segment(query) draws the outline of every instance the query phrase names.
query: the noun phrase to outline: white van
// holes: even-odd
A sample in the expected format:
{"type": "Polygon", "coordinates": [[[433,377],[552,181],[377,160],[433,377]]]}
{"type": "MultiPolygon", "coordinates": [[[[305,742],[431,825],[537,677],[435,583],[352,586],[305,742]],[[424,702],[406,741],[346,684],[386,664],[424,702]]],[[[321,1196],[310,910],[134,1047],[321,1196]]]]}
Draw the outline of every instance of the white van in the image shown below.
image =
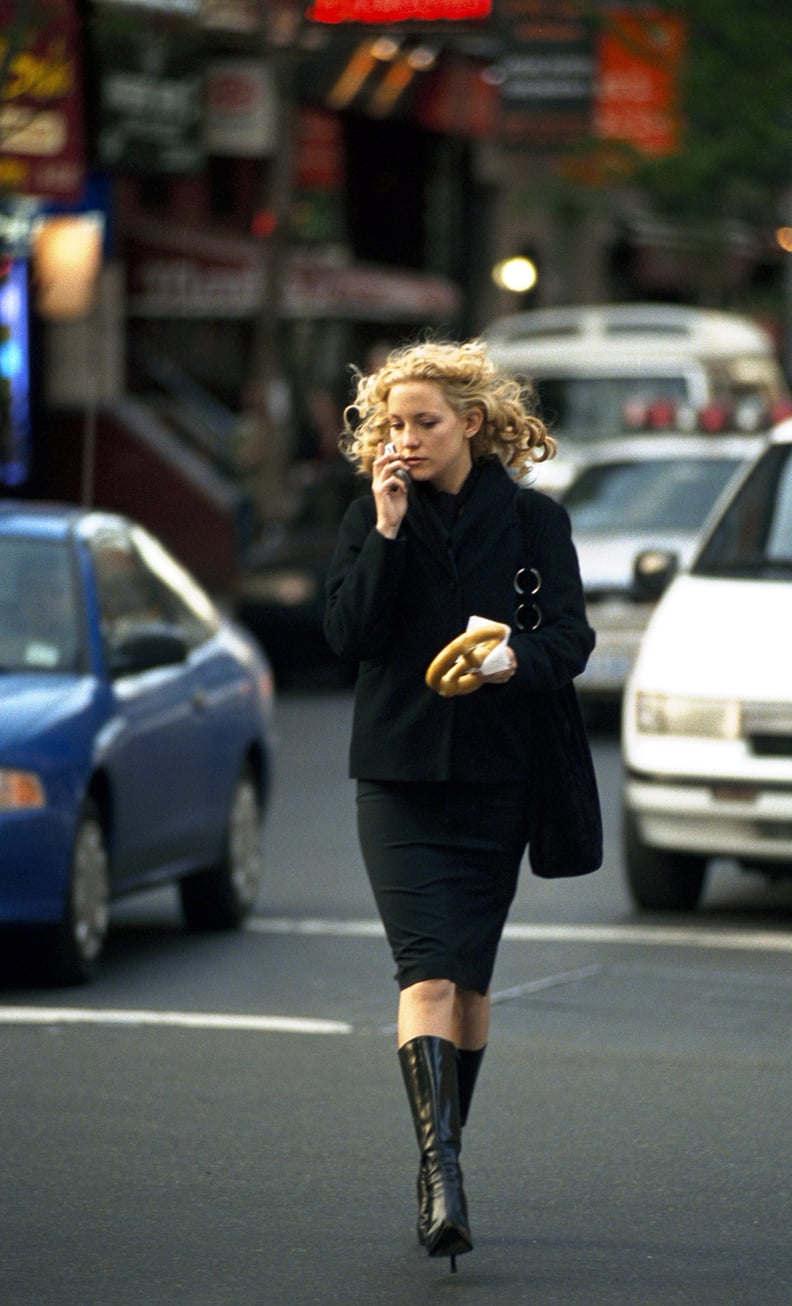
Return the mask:
{"type": "Polygon", "coordinates": [[[788,390],[771,335],[747,317],[721,311],[652,303],[569,307],[530,311],[496,319],[483,332],[493,358],[514,373],[536,382],[542,413],[561,445],[558,459],[537,468],[535,485],[555,493],[571,481],[578,463],[585,460],[585,443],[618,436],[625,428],[625,413],[663,402],[666,408],[697,413],[718,402],[734,411],[747,399],[770,408],[788,397],[788,390]]]}
{"type": "Polygon", "coordinates": [[[680,573],[663,595],[649,623],[624,694],[621,740],[625,770],[623,825],[625,862],[629,887],[637,906],[655,909],[692,909],[700,899],[710,859],[729,856],[744,868],[774,877],[792,874],[792,462],[792,419],[775,428],[763,453],[741,477],[709,529],[688,573],[680,573]]]}

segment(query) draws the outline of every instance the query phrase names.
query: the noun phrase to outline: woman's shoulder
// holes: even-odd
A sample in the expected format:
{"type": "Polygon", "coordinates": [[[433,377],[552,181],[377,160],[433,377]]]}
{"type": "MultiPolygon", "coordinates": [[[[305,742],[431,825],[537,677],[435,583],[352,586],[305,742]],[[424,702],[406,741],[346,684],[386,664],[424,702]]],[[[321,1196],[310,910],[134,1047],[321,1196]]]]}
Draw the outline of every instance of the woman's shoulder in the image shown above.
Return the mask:
{"type": "Polygon", "coordinates": [[[376,519],[376,507],[373,496],[370,492],[363,492],[351,501],[347,507],[341,520],[341,529],[354,529],[364,526],[367,530],[376,519]]]}
{"type": "Polygon", "coordinates": [[[518,512],[531,519],[546,522],[559,522],[568,521],[568,513],[563,504],[546,492],[532,487],[519,487],[515,497],[515,502],[518,512]]]}

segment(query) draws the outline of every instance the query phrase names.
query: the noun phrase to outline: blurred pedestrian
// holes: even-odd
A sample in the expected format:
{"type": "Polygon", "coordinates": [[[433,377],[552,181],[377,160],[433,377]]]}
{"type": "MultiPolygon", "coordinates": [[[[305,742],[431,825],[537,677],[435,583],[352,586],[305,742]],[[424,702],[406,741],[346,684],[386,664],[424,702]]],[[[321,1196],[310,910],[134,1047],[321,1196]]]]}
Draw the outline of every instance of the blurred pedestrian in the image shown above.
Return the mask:
{"type": "Polygon", "coordinates": [[[555,454],[556,445],[533,406],[531,392],[497,370],[483,342],[429,342],[395,348],[372,374],[357,373],[354,403],[345,411],[345,447],[352,462],[371,479],[371,492],[351,503],[342,522],[327,584],[326,636],[337,655],[359,661],[351,742],[351,775],[357,779],[358,830],[363,858],[397,969],[399,989],[398,1054],[419,1146],[418,1235],[430,1256],[454,1257],[473,1248],[459,1158],[461,1138],[488,1038],[491,981],[497,950],[531,829],[530,789],[535,780],[536,745],[531,733],[531,697],[567,684],[583,669],[593,645],[566,510],[548,496],[518,486],[536,463],[555,454]],[[452,653],[471,615],[514,628],[506,643],[497,636],[455,662],[452,653]],[[427,667],[451,640],[451,660],[434,690],[424,681],[427,667]],[[531,520],[536,553],[528,560],[517,505],[520,499],[531,520]],[[496,656],[476,667],[486,648],[496,656]]]}

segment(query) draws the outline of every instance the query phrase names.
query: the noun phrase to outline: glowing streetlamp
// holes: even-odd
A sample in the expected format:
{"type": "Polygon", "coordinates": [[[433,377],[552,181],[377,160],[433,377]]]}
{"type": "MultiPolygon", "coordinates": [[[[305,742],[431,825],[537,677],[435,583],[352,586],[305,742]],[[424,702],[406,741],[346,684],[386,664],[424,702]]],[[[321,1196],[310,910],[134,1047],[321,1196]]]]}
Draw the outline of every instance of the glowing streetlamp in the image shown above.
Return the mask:
{"type": "Polygon", "coordinates": [[[525,256],[515,256],[499,261],[492,270],[492,279],[499,288],[517,294],[525,294],[534,288],[538,279],[538,271],[534,261],[525,256]]]}
{"type": "Polygon", "coordinates": [[[102,259],[104,220],[102,213],[87,213],[43,217],[34,224],[31,233],[31,250],[37,309],[46,320],[57,322],[74,322],[85,318],[85,374],[88,379],[83,431],[81,502],[89,507],[93,498],[98,398],[98,380],[93,353],[101,357],[101,351],[93,349],[93,311],[102,259]]]}
{"type": "Polygon", "coordinates": [[[31,249],[38,311],[48,320],[59,321],[77,320],[88,316],[93,308],[102,256],[103,218],[98,212],[40,218],[34,225],[31,234],[31,249]]]}

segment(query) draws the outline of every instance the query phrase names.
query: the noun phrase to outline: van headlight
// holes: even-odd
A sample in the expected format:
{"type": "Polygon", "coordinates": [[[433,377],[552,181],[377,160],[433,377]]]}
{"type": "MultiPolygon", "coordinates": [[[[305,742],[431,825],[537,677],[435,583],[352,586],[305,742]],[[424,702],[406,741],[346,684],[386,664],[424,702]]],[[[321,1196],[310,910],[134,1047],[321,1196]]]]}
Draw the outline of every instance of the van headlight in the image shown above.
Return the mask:
{"type": "Polygon", "coordinates": [[[680,735],[734,740],[740,738],[742,731],[742,705],[737,701],[700,699],[642,692],[636,695],[636,726],[639,733],[680,735]]]}

